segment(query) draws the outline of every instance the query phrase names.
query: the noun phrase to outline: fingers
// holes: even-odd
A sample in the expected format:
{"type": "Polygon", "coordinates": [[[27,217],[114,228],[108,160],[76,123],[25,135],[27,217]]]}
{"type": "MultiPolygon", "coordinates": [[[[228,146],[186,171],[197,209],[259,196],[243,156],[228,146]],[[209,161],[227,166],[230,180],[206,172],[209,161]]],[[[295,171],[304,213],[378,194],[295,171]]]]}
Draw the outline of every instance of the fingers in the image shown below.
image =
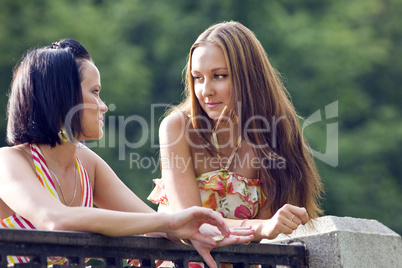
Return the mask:
{"type": "Polygon", "coordinates": [[[205,215],[208,215],[207,222],[205,223],[208,223],[217,227],[221,233],[225,236],[230,236],[230,230],[225,221],[222,215],[218,212],[214,211],[210,209],[203,208],[207,214],[205,215]]]}
{"type": "Polygon", "coordinates": [[[209,267],[212,267],[217,268],[217,264],[216,263],[212,257],[210,253],[211,247],[207,246],[204,244],[200,242],[196,241],[192,241],[194,247],[197,251],[203,258],[209,267]]]}
{"type": "Polygon", "coordinates": [[[217,225],[216,225],[223,235],[228,236],[230,235],[230,230],[228,226],[227,226],[223,217],[221,214],[215,211],[212,211],[212,214],[216,217],[217,225]]]}
{"type": "Polygon", "coordinates": [[[216,241],[213,240],[213,237],[209,236],[210,235],[205,235],[201,233],[196,233],[198,234],[195,234],[193,239],[210,246],[211,247],[216,247],[217,245],[216,241]]]}
{"type": "Polygon", "coordinates": [[[196,240],[212,247],[216,247],[229,245],[239,243],[246,243],[252,241],[254,238],[254,230],[250,229],[252,230],[240,230],[236,231],[237,235],[232,234],[228,237],[221,235],[215,236],[213,237],[201,234],[197,235],[195,239],[196,240]]]}
{"type": "Polygon", "coordinates": [[[294,214],[292,214],[292,218],[291,216],[290,221],[294,223],[298,226],[301,224],[304,224],[303,220],[298,216],[297,216],[294,214]]]}
{"type": "Polygon", "coordinates": [[[240,236],[248,236],[254,234],[254,232],[255,230],[250,226],[246,227],[238,227],[230,228],[230,232],[231,236],[235,235],[240,236]]]}
{"type": "Polygon", "coordinates": [[[219,236],[214,237],[215,242],[216,240],[217,246],[224,246],[233,244],[238,243],[247,243],[254,239],[254,231],[255,230],[250,227],[240,227],[235,228],[231,228],[231,234],[229,237],[219,236]]]}
{"type": "Polygon", "coordinates": [[[208,266],[208,267],[212,267],[217,268],[217,264],[216,263],[212,257],[209,251],[204,251],[206,252],[202,252],[202,255],[199,251],[200,255],[201,255],[208,266]]]}
{"type": "Polygon", "coordinates": [[[289,234],[293,232],[294,230],[298,228],[299,224],[298,225],[296,217],[297,216],[293,217],[294,214],[292,214],[287,211],[282,211],[284,212],[279,213],[278,218],[278,222],[280,227],[282,224],[282,230],[279,231],[282,233],[289,234]]]}
{"type": "Polygon", "coordinates": [[[242,243],[246,243],[250,242],[254,239],[254,235],[243,236],[239,236],[235,235],[232,234],[230,237],[227,237],[223,239],[223,240],[218,243],[218,246],[225,246],[233,244],[242,243]]]}
{"type": "Polygon", "coordinates": [[[301,224],[306,224],[308,221],[308,214],[305,208],[304,207],[300,207],[289,205],[285,205],[284,207],[286,206],[292,215],[291,215],[289,219],[291,219],[294,223],[295,221],[298,225],[301,224]],[[294,218],[293,216],[294,214],[294,218]]]}
{"type": "Polygon", "coordinates": [[[280,209],[279,209],[277,213],[282,216],[287,218],[290,222],[293,222],[297,224],[297,225],[304,224],[308,222],[308,215],[306,209],[303,207],[299,207],[288,204],[286,204],[280,209]]]}
{"type": "Polygon", "coordinates": [[[272,218],[271,221],[272,221],[270,225],[272,229],[267,233],[269,233],[268,237],[275,238],[279,233],[290,234],[297,229],[300,224],[304,224],[308,222],[308,215],[305,208],[292,205],[286,204],[278,210],[272,218]]]}
{"type": "MultiPolygon", "coordinates": [[[[230,235],[230,231],[228,226],[226,224],[224,219],[221,214],[208,208],[194,206],[194,207],[189,208],[177,213],[180,213],[182,217],[180,226],[176,226],[176,230],[178,229],[177,227],[182,228],[184,224],[189,224],[194,226],[198,225],[197,230],[202,224],[207,223],[211,225],[216,226],[217,228],[223,235],[228,236],[230,235]]],[[[177,216],[173,218],[175,218],[177,223],[177,216]]],[[[190,237],[181,237],[184,238],[192,238],[190,237]]]]}

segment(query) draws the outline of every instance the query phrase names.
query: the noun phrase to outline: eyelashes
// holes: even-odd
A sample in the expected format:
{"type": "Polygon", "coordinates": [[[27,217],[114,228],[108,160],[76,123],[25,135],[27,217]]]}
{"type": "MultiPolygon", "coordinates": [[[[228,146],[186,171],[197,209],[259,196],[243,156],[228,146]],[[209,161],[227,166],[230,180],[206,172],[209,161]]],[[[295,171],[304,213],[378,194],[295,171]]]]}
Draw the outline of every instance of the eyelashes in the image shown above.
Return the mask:
{"type": "MultiPolygon", "coordinates": [[[[229,76],[228,74],[215,74],[214,73],[213,78],[217,80],[222,79],[223,79],[229,76]]],[[[202,76],[194,75],[192,77],[194,81],[198,81],[203,79],[203,77],[202,76]]]]}

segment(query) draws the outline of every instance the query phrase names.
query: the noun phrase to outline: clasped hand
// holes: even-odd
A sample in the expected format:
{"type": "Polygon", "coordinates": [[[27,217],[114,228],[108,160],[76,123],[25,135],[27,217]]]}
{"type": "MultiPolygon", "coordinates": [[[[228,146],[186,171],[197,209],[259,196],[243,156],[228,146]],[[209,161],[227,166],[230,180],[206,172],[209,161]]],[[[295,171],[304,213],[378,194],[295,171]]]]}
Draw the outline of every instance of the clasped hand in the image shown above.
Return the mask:
{"type": "Polygon", "coordinates": [[[277,211],[271,219],[265,221],[262,232],[262,237],[269,239],[273,239],[277,237],[281,233],[286,234],[290,234],[299,227],[300,224],[307,224],[309,217],[307,212],[304,207],[298,207],[290,204],[286,204],[277,211]]]}
{"type": "Polygon", "coordinates": [[[198,207],[193,207],[181,211],[172,215],[170,226],[169,236],[178,238],[191,239],[194,247],[203,258],[208,266],[214,268],[218,266],[210,254],[210,252],[213,248],[237,243],[245,243],[251,241],[253,237],[254,230],[249,227],[228,228],[221,214],[208,208],[198,207]],[[224,237],[221,241],[216,241],[212,238],[223,235],[224,237]]]}

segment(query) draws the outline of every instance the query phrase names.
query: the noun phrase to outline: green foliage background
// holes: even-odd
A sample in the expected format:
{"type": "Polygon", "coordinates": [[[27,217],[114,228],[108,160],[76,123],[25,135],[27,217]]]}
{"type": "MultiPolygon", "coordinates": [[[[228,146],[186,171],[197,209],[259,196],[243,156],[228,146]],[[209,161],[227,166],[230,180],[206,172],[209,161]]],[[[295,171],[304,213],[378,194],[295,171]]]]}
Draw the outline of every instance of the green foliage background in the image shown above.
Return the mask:
{"type": "Polygon", "coordinates": [[[306,128],[305,133],[313,149],[325,153],[327,143],[335,142],[326,138],[326,124],[337,123],[339,128],[338,165],[334,167],[316,159],[326,190],[323,206],[327,215],[347,216],[376,219],[402,235],[402,111],[401,107],[402,61],[401,0],[289,0],[277,1],[207,0],[199,1],[177,0],[151,1],[129,0],[104,1],[100,0],[0,0],[0,146],[5,146],[7,94],[12,77],[12,69],[28,48],[48,45],[62,38],[75,38],[88,48],[101,72],[102,80],[102,97],[111,109],[106,117],[105,136],[102,140],[87,143],[107,161],[126,184],[145,200],[152,188],[152,180],[160,175],[159,168],[154,166],[145,169],[150,160],[158,161],[157,136],[159,121],[164,111],[163,107],[154,108],[153,104],[176,104],[182,99],[181,72],[184,66],[189,48],[199,34],[210,25],[224,20],[237,20],[253,30],[267,51],[273,65],[282,74],[298,113],[305,119],[320,109],[323,120],[306,128]],[[339,112],[337,117],[325,120],[325,106],[338,101],[339,112]],[[138,155],[143,161],[138,167],[134,161],[138,155]],[[136,148],[129,148],[143,139],[145,142],[136,148]]]}

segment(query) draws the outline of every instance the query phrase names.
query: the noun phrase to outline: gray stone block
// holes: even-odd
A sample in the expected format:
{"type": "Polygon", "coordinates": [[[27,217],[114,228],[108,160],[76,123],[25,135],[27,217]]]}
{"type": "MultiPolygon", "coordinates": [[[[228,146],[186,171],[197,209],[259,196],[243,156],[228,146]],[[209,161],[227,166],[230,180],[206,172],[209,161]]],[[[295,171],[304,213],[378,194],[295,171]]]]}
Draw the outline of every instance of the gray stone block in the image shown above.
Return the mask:
{"type": "Polygon", "coordinates": [[[402,267],[402,241],[401,236],[376,220],[362,219],[346,217],[325,216],[314,220],[314,226],[309,225],[301,226],[289,236],[283,235],[282,234],[273,240],[264,240],[260,243],[305,243],[309,252],[309,268],[321,268],[326,267],[330,268],[369,267],[377,268],[386,267],[402,267]]]}

